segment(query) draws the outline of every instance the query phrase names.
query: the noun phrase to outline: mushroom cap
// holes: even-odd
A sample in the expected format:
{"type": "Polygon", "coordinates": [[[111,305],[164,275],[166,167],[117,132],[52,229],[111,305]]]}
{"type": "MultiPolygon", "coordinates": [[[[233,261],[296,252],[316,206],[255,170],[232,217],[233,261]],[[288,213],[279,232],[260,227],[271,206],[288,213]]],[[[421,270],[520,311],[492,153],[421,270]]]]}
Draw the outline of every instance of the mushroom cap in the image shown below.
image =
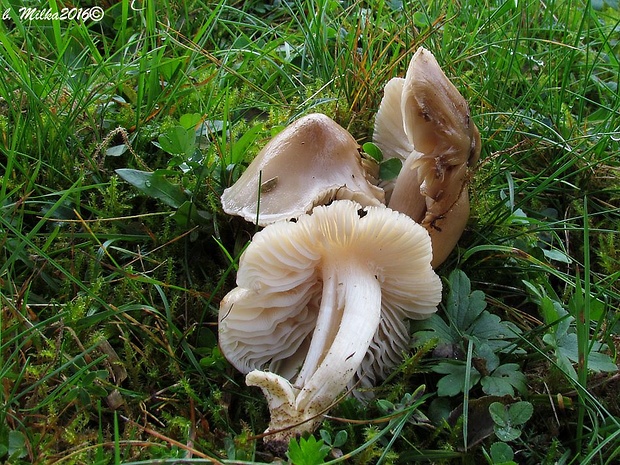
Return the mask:
{"type": "Polygon", "coordinates": [[[481,141],[479,131],[471,119],[467,102],[445,75],[431,52],[420,47],[413,56],[404,79],[395,78],[388,83],[376,118],[374,140],[387,157],[396,156],[404,160],[402,170],[392,186],[384,186],[390,208],[406,213],[430,231],[434,252],[433,266],[437,266],[445,259],[456,243],[466,225],[469,212],[467,188],[470,170],[479,158],[481,141]]]}
{"type": "MultiPolygon", "coordinates": [[[[404,162],[416,153],[413,144],[409,139],[404,128],[402,112],[402,96],[405,79],[396,77],[389,80],[384,89],[384,94],[376,116],[373,134],[373,141],[380,149],[384,159],[397,158],[404,162]]],[[[385,192],[386,204],[390,201],[395,185],[396,179],[385,181],[380,180],[379,185],[385,192]]],[[[420,193],[412,202],[417,203],[422,201],[421,209],[423,206],[423,198],[420,193]]],[[[400,173],[406,170],[404,165],[400,173]]],[[[419,220],[413,216],[416,221],[419,220]]]]}
{"type": "Polygon", "coordinates": [[[296,120],[268,142],[232,187],[226,188],[221,198],[223,209],[228,214],[241,216],[247,221],[256,222],[258,217],[258,225],[263,226],[279,220],[295,218],[310,211],[314,206],[327,203],[335,199],[352,199],[363,205],[381,205],[384,201],[383,190],[369,183],[362,164],[357,142],[347,131],[327,116],[315,112],[296,120]]]}
{"type": "Polygon", "coordinates": [[[477,162],[480,152],[480,133],[471,119],[468,104],[456,88],[445,75],[432,53],[423,48],[419,48],[414,55],[409,66],[403,87],[402,102],[402,109],[404,129],[417,152],[413,162],[409,164],[412,169],[418,168],[417,177],[421,182],[419,191],[427,198],[427,211],[422,223],[435,230],[440,229],[436,222],[453,212],[460,220],[450,223],[461,228],[457,236],[457,240],[466,224],[461,220],[469,215],[469,202],[460,200],[466,192],[468,169],[477,162]],[[454,209],[458,201],[459,208],[454,209]]]}
{"type": "Polygon", "coordinates": [[[435,312],[441,297],[441,282],[430,266],[431,252],[429,233],[407,216],[384,207],[363,207],[354,201],[342,200],[327,206],[316,206],[311,215],[301,216],[297,222],[277,222],[258,232],[240,258],[237,285],[221,302],[219,317],[219,339],[222,352],[239,371],[245,374],[255,369],[272,371],[292,380],[304,360],[317,318],[323,287],[321,270],[327,260],[355,260],[356,266],[365,267],[381,286],[381,321],[371,342],[372,360],[364,366],[371,372],[357,374],[361,378],[376,379],[401,359],[401,352],[406,343],[392,344],[391,336],[400,341],[409,341],[403,330],[404,320],[426,318],[435,312]]]}
{"type": "Polygon", "coordinates": [[[477,161],[480,151],[480,136],[475,124],[471,121],[469,107],[466,101],[442,70],[433,54],[421,46],[414,55],[409,65],[404,84],[401,104],[404,130],[409,140],[418,152],[422,152],[429,163],[436,164],[439,157],[441,165],[450,166],[466,164],[473,165],[477,161]]]}
{"type": "Polygon", "coordinates": [[[434,206],[427,204],[429,212],[424,221],[429,222],[442,216],[449,211],[459,198],[466,182],[467,168],[474,165],[479,158],[481,141],[479,131],[471,119],[468,105],[464,98],[446,76],[432,53],[421,47],[416,52],[410,63],[403,87],[402,102],[403,123],[405,132],[417,151],[415,162],[411,164],[412,169],[419,166],[419,177],[422,181],[420,188],[423,195],[440,205],[434,206]]]}
{"type": "Polygon", "coordinates": [[[405,78],[396,77],[389,80],[384,88],[384,93],[375,120],[373,136],[373,142],[381,149],[384,159],[398,158],[403,161],[407,159],[414,149],[413,143],[409,138],[405,131],[402,110],[402,96],[405,78]]]}

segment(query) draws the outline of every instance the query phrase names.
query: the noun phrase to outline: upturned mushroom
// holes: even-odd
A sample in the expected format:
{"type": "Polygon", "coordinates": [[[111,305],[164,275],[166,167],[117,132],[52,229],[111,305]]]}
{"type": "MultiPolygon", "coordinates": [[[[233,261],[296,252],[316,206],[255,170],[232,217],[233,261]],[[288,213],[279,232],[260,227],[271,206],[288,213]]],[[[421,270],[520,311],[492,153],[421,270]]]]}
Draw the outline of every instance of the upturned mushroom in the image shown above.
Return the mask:
{"type": "Polygon", "coordinates": [[[295,218],[310,211],[314,206],[327,203],[336,199],[348,199],[356,201],[363,205],[381,205],[384,201],[384,191],[368,181],[356,140],[343,128],[330,118],[320,113],[314,113],[298,119],[273,138],[259,153],[232,187],[226,188],[221,198],[223,209],[228,214],[241,216],[246,220],[264,226],[279,220],[295,218]]]}
{"type": "Polygon", "coordinates": [[[398,157],[404,160],[403,167],[390,192],[388,207],[406,214],[426,227],[431,236],[434,256],[432,264],[435,268],[445,260],[456,244],[466,225],[469,214],[469,196],[467,190],[470,171],[479,158],[481,141],[478,129],[471,120],[469,108],[466,101],[444,74],[432,53],[420,47],[413,56],[404,79],[395,77],[385,87],[383,99],[376,117],[373,140],[380,147],[387,158],[398,157]]]}
{"type": "Polygon", "coordinates": [[[312,431],[321,420],[320,416],[355,378],[366,386],[383,376],[400,360],[409,340],[407,320],[427,318],[436,310],[441,297],[441,282],[430,266],[431,248],[428,232],[407,216],[385,207],[363,207],[354,201],[340,200],[328,206],[318,206],[295,222],[276,222],[257,233],[241,257],[237,277],[237,286],[221,302],[219,316],[219,339],[222,352],[239,371],[246,374],[246,384],[261,387],[267,399],[271,415],[268,443],[288,443],[289,438],[305,431],[312,431]]]}

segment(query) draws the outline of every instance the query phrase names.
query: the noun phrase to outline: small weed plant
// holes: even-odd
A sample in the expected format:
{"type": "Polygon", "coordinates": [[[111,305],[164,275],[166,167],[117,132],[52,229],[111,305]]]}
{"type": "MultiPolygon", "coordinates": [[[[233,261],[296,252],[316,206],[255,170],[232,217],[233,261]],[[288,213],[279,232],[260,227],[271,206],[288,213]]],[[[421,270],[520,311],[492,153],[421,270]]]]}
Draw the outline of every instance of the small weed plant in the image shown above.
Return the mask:
{"type": "Polygon", "coordinates": [[[449,289],[445,310],[442,315],[436,314],[415,327],[421,331],[414,333],[421,343],[431,338],[436,340],[437,346],[434,352],[447,355],[447,360],[438,362],[431,370],[444,375],[437,383],[437,395],[442,396],[455,396],[464,392],[479,384],[485,394],[500,396],[526,392],[526,379],[517,363],[500,363],[500,355],[523,352],[518,350],[514,341],[522,334],[517,326],[501,319],[488,311],[484,293],[479,290],[471,291],[470,279],[460,270],[455,270],[450,274],[448,283],[449,289]]]}

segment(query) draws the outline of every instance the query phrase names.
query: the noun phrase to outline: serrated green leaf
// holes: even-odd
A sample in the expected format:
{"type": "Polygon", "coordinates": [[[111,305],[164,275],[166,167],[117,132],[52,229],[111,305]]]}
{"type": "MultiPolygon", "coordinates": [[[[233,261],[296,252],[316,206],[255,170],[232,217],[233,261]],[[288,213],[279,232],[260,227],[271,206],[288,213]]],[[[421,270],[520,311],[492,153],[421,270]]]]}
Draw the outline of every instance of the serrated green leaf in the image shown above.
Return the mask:
{"type": "Polygon", "coordinates": [[[502,349],[511,344],[511,339],[515,339],[518,330],[507,323],[502,321],[500,317],[494,314],[484,311],[472,324],[467,330],[467,333],[482,343],[488,344],[494,351],[502,349]]]}
{"type": "Polygon", "coordinates": [[[289,459],[293,463],[303,455],[301,448],[298,441],[294,438],[291,438],[286,454],[289,459]]]}
{"type": "MultiPolygon", "coordinates": [[[[558,364],[566,371],[573,373],[572,363],[577,363],[579,358],[578,343],[578,339],[576,333],[564,333],[567,329],[563,324],[561,328],[559,323],[555,333],[548,333],[543,336],[543,341],[548,344],[554,347],[558,364]],[[563,334],[559,338],[557,332],[562,330],[563,334]],[[569,365],[572,369],[567,369],[569,365]]],[[[611,357],[606,354],[599,352],[605,348],[601,343],[594,343],[591,348],[587,358],[588,362],[588,369],[597,372],[611,372],[619,370],[611,357]]]]}
{"type": "Polygon", "coordinates": [[[573,362],[578,362],[578,339],[576,333],[571,333],[565,334],[558,338],[557,332],[555,339],[556,348],[559,353],[573,362]]]}
{"type": "Polygon", "coordinates": [[[454,332],[452,328],[437,314],[433,314],[430,318],[415,322],[415,325],[418,330],[415,334],[416,344],[421,345],[434,338],[438,339],[438,343],[453,343],[459,340],[459,334],[454,332]]]}
{"type": "Polygon", "coordinates": [[[483,391],[487,394],[500,396],[509,395],[513,396],[516,390],[521,393],[526,392],[526,377],[520,370],[520,365],[511,363],[498,366],[489,376],[482,377],[481,383],[483,391]]]}
{"type": "Polygon", "coordinates": [[[150,197],[158,199],[170,206],[177,208],[181,206],[188,198],[186,193],[181,187],[170,182],[159,172],[148,172],[132,169],[117,169],[116,173],[124,180],[135,187],[143,193],[150,197]]]}
{"type": "Polygon", "coordinates": [[[472,292],[470,282],[466,275],[461,270],[455,270],[449,277],[449,291],[446,303],[446,314],[450,322],[449,328],[439,316],[435,315],[430,319],[415,323],[416,328],[433,330],[441,342],[460,343],[465,335],[478,341],[479,345],[488,343],[492,348],[505,347],[508,343],[507,339],[514,339],[519,332],[518,328],[508,322],[504,322],[497,316],[492,314],[485,310],[486,306],[485,296],[482,291],[476,290],[472,292]]]}
{"type": "Polygon", "coordinates": [[[491,372],[497,369],[500,363],[500,360],[490,345],[486,343],[481,343],[475,348],[474,352],[475,356],[479,358],[483,358],[486,362],[486,370],[491,372]]]}
{"type": "Polygon", "coordinates": [[[572,380],[577,380],[577,373],[570,359],[563,354],[560,350],[556,349],[555,353],[556,355],[556,363],[560,370],[564,371],[572,380]]]}
{"type": "MultiPolygon", "coordinates": [[[[437,392],[439,396],[454,396],[464,391],[465,378],[467,369],[466,363],[460,362],[452,362],[446,361],[438,363],[433,369],[434,372],[446,375],[439,380],[437,384],[437,392]]],[[[470,380],[468,389],[471,389],[480,379],[480,373],[472,367],[470,376],[470,380]]]]}
{"type": "MultiPolygon", "coordinates": [[[[449,291],[447,299],[446,311],[455,326],[465,329],[464,323],[469,307],[469,297],[471,290],[471,286],[470,281],[466,274],[460,270],[454,270],[449,276],[449,291]]],[[[482,310],[472,317],[476,318],[482,310]]]]}
{"type": "Polygon", "coordinates": [[[324,463],[324,459],[328,455],[330,448],[324,444],[323,440],[318,440],[318,442],[314,436],[309,436],[307,439],[302,437],[298,441],[294,438],[290,439],[288,450],[286,454],[291,462],[295,465],[316,465],[324,463]]]}
{"type": "MultiPolygon", "coordinates": [[[[514,348],[514,342],[520,331],[513,323],[501,321],[500,317],[487,311],[484,292],[477,290],[472,291],[469,278],[460,270],[454,270],[448,278],[449,286],[445,314],[450,322],[448,326],[439,315],[435,315],[423,322],[415,322],[414,327],[419,331],[414,331],[414,343],[422,343],[436,338],[439,344],[447,344],[463,348],[465,340],[473,342],[476,355],[485,365],[484,373],[491,372],[491,377],[483,380],[485,392],[501,395],[508,393],[514,393],[514,389],[521,390],[523,385],[521,376],[516,374],[510,378],[501,369],[493,380],[493,371],[498,368],[500,361],[496,353],[509,350],[520,351],[514,348]]],[[[462,392],[466,369],[452,367],[440,363],[433,371],[446,374],[438,383],[438,394],[451,396],[462,392]]],[[[472,386],[481,379],[481,375],[477,370],[470,380],[472,386]]]]}
{"type": "Polygon", "coordinates": [[[563,318],[555,324],[555,335],[558,342],[570,334],[569,331],[574,322],[574,318],[568,315],[568,313],[562,308],[563,314],[562,312],[563,318]]]}
{"type": "Polygon", "coordinates": [[[614,372],[618,371],[618,366],[614,362],[610,356],[606,354],[592,350],[588,356],[588,369],[597,372],[614,372]]]}
{"type": "Polygon", "coordinates": [[[463,271],[456,269],[449,276],[449,285],[450,289],[447,302],[447,312],[457,328],[465,329],[469,327],[478,316],[483,312],[486,307],[485,297],[483,291],[477,291],[471,292],[471,282],[463,271]]]}

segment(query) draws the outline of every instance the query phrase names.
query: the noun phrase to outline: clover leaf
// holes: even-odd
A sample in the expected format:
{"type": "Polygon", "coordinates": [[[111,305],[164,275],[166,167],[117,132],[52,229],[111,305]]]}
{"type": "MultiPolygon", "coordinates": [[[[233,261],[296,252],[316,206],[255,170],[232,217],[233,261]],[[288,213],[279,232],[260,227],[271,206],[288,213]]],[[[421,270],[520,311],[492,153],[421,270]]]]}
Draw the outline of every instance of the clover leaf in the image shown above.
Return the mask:
{"type": "Polygon", "coordinates": [[[499,402],[493,402],[489,407],[489,412],[495,424],[494,431],[499,440],[506,442],[517,439],[521,434],[521,426],[525,424],[531,417],[533,413],[533,407],[531,403],[526,401],[519,401],[509,405],[505,405],[499,402]]]}

